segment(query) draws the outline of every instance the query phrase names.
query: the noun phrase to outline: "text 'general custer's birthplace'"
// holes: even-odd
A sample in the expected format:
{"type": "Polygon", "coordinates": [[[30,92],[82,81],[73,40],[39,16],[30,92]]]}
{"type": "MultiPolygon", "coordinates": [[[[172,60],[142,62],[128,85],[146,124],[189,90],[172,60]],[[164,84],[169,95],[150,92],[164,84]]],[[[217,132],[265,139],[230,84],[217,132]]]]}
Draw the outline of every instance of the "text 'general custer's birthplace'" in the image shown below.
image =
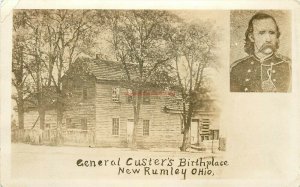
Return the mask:
{"type": "Polygon", "coordinates": [[[141,158],[137,159],[129,157],[125,159],[121,158],[111,160],[107,159],[101,160],[88,160],[78,159],[76,163],[78,167],[116,167],[117,169],[118,175],[139,175],[150,176],[154,175],[159,176],[182,176],[185,180],[187,177],[187,175],[202,176],[215,176],[214,170],[220,167],[224,167],[228,166],[228,161],[224,160],[218,160],[213,157],[209,158],[201,158],[203,157],[193,159],[189,158],[141,158]]]}

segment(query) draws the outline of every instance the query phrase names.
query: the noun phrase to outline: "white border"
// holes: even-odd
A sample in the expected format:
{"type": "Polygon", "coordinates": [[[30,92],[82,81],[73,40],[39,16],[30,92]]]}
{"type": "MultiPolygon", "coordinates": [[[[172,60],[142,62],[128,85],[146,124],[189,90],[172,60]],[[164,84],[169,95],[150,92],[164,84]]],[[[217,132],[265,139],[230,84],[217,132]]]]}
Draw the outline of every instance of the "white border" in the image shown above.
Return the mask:
{"type": "MultiPolygon", "coordinates": [[[[162,0],[130,0],[87,0],[83,1],[75,0],[19,0],[7,0],[1,3],[1,12],[0,39],[1,43],[0,54],[0,81],[1,85],[0,100],[1,146],[1,182],[5,187],[10,180],[10,144],[6,143],[11,141],[10,136],[10,121],[11,113],[10,109],[11,103],[11,69],[12,45],[11,40],[12,8],[19,9],[33,8],[36,9],[54,9],[61,8],[72,9],[80,7],[80,9],[141,9],[145,8],[150,9],[214,9],[218,10],[237,9],[272,9],[289,9],[293,10],[293,19],[292,23],[293,27],[293,40],[292,44],[293,48],[293,87],[292,96],[298,98],[295,101],[300,102],[300,82],[299,54],[299,50],[300,16],[300,3],[293,0],[202,0],[184,0],[180,1],[162,0]]],[[[262,186],[266,187],[271,186],[285,186],[287,181],[249,180],[209,180],[181,181],[159,180],[141,180],[103,181],[89,181],[90,185],[86,183],[88,181],[41,181],[37,180],[29,183],[38,186],[68,186],[72,183],[72,186],[93,186],[97,185],[106,186],[164,186],[177,186],[186,185],[190,186],[194,185],[201,186],[246,186],[262,186]]],[[[299,149],[299,139],[300,126],[297,130],[291,128],[291,136],[294,140],[291,149],[299,149]]],[[[295,121],[298,119],[300,108],[300,104],[293,104],[295,113],[291,114],[291,120],[295,121]]],[[[28,181],[23,181],[25,187],[28,181]]],[[[290,162],[300,163],[294,160],[290,162]]],[[[294,174],[291,178],[295,178],[294,174]]]]}

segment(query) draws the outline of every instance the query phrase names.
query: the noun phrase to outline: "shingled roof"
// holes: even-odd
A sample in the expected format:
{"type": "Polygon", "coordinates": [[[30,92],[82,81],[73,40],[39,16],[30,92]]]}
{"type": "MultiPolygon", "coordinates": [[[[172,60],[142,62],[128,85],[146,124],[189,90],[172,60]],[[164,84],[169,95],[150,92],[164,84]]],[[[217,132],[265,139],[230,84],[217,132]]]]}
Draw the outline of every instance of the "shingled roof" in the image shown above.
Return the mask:
{"type": "MultiPolygon", "coordinates": [[[[80,62],[77,64],[86,64],[88,67],[88,73],[94,75],[97,80],[119,81],[124,81],[128,80],[127,74],[123,64],[120,62],[104,60],[96,58],[96,59],[85,58],[81,58],[76,60],[75,65],[77,61],[78,62],[80,62]]],[[[126,63],[127,68],[129,72],[131,80],[134,82],[136,81],[140,81],[139,69],[137,64],[126,63]]],[[[151,85],[151,82],[160,82],[156,80],[157,76],[153,76],[149,82],[151,85]]],[[[160,72],[156,72],[163,76],[165,75],[165,69],[160,69],[160,72]]],[[[144,67],[145,72],[147,72],[146,67],[144,67]]],[[[149,67],[147,68],[151,69],[154,67],[149,67]]]]}
{"type": "MultiPolygon", "coordinates": [[[[182,98],[178,95],[174,96],[170,96],[165,99],[165,105],[163,106],[163,110],[166,112],[178,112],[183,111],[183,109],[182,98]]],[[[217,106],[216,99],[212,98],[208,93],[208,95],[202,96],[202,98],[203,106],[196,111],[200,112],[215,112],[219,110],[219,107],[217,106]]]]}
{"type": "MultiPolygon", "coordinates": [[[[113,61],[104,60],[100,59],[96,59],[82,58],[83,59],[78,59],[77,62],[83,62],[87,64],[89,73],[93,74],[97,80],[105,80],[118,81],[127,80],[127,75],[122,63],[113,61]]],[[[127,65],[130,72],[131,79],[132,78],[137,78],[138,76],[137,66],[135,65],[129,64],[125,64],[127,65]]]]}
{"type": "Polygon", "coordinates": [[[96,60],[91,60],[89,64],[89,68],[92,74],[99,80],[116,80],[118,81],[126,79],[126,74],[121,63],[110,61],[101,60],[95,59],[96,60]]]}

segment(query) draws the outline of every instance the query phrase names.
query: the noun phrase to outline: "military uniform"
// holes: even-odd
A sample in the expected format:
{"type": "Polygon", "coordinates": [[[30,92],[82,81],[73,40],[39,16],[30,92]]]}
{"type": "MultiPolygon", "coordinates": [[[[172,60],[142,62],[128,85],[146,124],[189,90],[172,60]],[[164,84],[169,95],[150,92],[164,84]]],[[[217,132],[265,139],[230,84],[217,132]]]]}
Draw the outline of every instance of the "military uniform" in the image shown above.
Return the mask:
{"type": "Polygon", "coordinates": [[[230,78],[230,88],[231,92],[288,92],[290,88],[291,74],[290,61],[289,59],[278,54],[273,54],[273,55],[263,60],[260,59],[253,55],[248,56],[242,59],[235,62],[231,65],[230,78]]]}

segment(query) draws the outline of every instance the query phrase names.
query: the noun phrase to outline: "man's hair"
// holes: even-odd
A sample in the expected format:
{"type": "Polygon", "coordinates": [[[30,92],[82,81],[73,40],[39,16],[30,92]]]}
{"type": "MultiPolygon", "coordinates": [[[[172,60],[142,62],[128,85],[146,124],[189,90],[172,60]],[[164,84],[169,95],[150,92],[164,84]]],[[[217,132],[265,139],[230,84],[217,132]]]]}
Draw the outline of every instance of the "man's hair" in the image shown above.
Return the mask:
{"type": "MultiPolygon", "coordinates": [[[[255,20],[272,19],[274,22],[276,26],[277,34],[277,38],[281,37],[280,36],[280,33],[279,28],[276,21],[273,16],[263,13],[256,13],[250,20],[248,24],[248,27],[245,33],[245,39],[244,50],[247,54],[251,55],[254,54],[254,42],[251,41],[249,37],[249,35],[253,33],[253,21],[255,20]]],[[[277,41],[277,43],[275,47],[276,47],[277,50],[279,46],[277,41]]]]}

